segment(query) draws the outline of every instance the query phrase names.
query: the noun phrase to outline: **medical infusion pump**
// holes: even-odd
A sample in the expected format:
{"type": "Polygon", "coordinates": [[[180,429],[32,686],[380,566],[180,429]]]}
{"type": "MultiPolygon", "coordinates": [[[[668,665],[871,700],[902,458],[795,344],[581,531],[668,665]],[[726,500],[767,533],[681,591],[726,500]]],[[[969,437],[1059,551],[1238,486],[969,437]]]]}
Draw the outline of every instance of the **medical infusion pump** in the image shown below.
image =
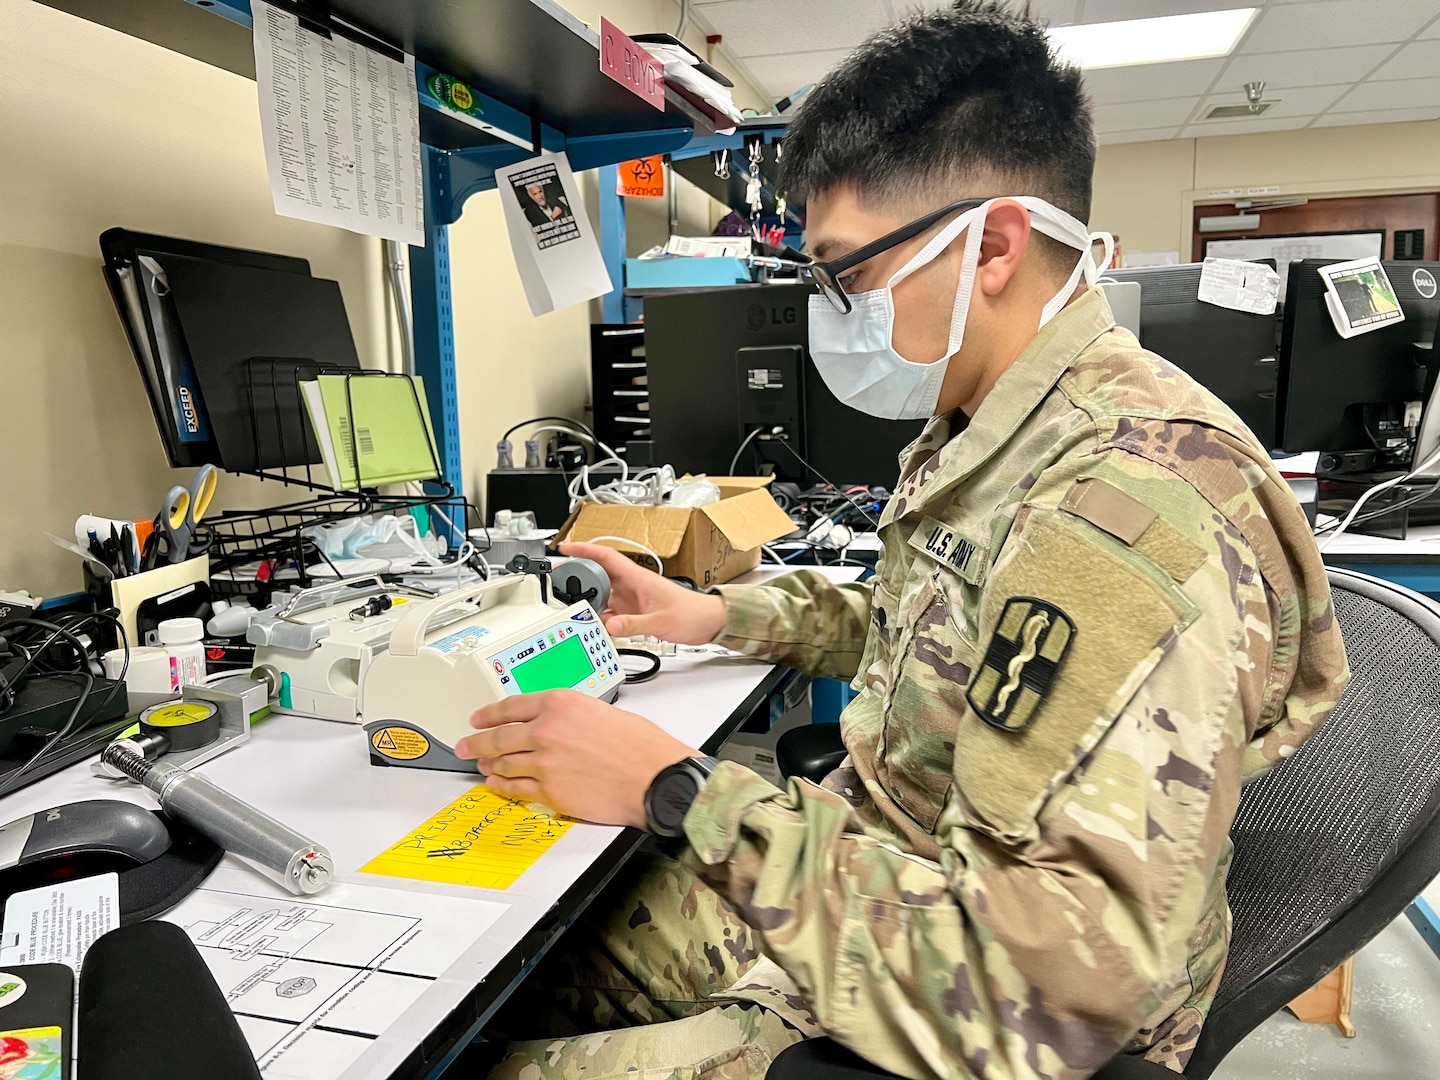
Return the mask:
{"type": "Polygon", "coordinates": [[[567,605],[549,596],[543,576],[527,574],[502,577],[426,602],[407,605],[390,636],[388,649],[372,659],[364,688],[363,711],[372,764],[473,772],[475,763],[457,758],[451,749],[459,739],[472,732],[468,719],[477,708],[517,694],[565,688],[613,702],[625,678],[616,650],[594,608],[585,599],[567,605]]]}

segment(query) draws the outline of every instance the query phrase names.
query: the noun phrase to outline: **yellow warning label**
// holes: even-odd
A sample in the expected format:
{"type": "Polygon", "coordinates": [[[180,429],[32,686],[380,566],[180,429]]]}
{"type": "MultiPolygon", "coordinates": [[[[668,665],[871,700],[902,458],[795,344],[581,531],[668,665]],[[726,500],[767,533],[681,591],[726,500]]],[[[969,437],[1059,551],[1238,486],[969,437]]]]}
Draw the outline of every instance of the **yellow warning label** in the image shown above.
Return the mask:
{"type": "Polygon", "coordinates": [[[424,756],[430,748],[429,740],[421,733],[408,728],[398,727],[387,727],[377,730],[372,737],[372,745],[377,752],[386,757],[397,760],[413,760],[424,756]]]}

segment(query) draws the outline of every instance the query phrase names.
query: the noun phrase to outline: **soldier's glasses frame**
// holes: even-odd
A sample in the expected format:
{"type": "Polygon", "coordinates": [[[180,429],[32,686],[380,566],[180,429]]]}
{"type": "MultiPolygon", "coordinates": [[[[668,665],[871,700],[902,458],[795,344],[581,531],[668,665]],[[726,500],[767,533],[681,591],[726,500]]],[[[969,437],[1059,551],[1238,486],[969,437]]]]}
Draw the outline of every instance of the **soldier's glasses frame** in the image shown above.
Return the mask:
{"type": "Polygon", "coordinates": [[[801,279],[812,283],[834,308],[842,314],[849,314],[853,308],[842,281],[844,274],[859,264],[917,236],[946,218],[982,205],[986,199],[968,199],[948,205],[921,217],[839,258],[825,262],[805,261],[800,268],[801,279]]]}

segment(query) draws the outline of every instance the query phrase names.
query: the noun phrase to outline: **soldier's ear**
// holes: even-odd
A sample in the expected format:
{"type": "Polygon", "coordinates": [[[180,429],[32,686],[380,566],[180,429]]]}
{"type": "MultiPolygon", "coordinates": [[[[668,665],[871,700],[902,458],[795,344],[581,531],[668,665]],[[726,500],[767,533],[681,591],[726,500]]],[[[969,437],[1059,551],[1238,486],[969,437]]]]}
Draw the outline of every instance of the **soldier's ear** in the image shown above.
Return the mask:
{"type": "MultiPolygon", "coordinates": [[[[999,296],[1011,282],[1033,240],[1028,211],[1015,200],[1001,199],[992,205],[986,216],[975,285],[987,297],[999,296]]],[[[963,249],[963,244],[951,247],[963,249]]]]}

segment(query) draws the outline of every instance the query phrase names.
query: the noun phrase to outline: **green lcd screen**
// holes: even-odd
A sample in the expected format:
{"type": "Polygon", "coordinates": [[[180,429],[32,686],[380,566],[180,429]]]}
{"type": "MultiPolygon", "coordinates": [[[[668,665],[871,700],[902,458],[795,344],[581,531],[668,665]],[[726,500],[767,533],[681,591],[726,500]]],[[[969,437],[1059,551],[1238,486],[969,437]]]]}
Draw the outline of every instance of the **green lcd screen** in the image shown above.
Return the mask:
{"type": "Polygon", "coordinates": [[[581,638],[577,635],[573,635],[515,667],[512,673],[518,687],[522,693],[573,687],[592,674],[593,668],[581,638]]]}

